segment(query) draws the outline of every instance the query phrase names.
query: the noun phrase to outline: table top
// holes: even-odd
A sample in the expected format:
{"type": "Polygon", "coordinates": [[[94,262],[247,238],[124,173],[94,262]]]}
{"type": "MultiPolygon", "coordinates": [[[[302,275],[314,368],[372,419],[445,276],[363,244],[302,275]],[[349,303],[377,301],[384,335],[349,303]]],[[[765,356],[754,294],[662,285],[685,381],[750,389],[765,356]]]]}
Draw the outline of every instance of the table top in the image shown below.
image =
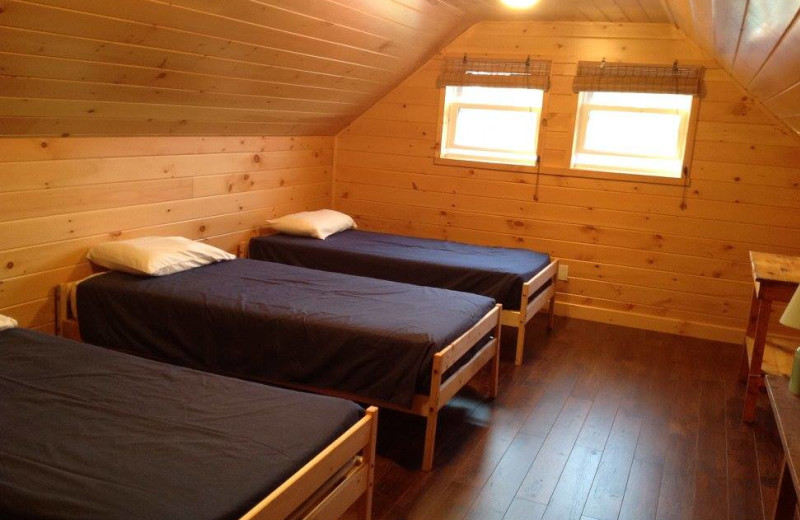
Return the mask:
{"type": "Polygon", "coordinates": [[[800,257],[750,251],[750,257],[753,273],[753,277],[756,282],[766,282],[783,283],[795,285],[800,284],[800,257]]]}
{"type": "Polygon", "coordinates": [[[800,397],[791,393],[788,388],[788,378],[784,376],[767,375],[766,380],[766,385],[783,447],[787,466],[791,473],[795,488],[798,488],[798,469],[796,465],[800,460],[800,397]]]}

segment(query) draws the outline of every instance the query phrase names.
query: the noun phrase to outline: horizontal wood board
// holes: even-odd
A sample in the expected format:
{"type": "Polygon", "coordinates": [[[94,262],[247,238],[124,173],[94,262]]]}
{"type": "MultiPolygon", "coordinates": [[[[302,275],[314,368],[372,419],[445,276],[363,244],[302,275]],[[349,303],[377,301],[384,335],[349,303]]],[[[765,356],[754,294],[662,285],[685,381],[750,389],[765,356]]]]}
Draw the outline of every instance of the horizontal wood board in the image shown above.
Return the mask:
{"type": "Polygon", "coordinates": [[[91,273],[91,267],[84,257],[91,246],[104,241],[151,235],[177,235],[206,240],[211,244],[232,251],[268,219],[291,212],[330,206],[333,153],[333,137],[184,137],[72,138],[12,138],[0,140],[0,283],[0,313],[19,319],[21,326],[51,331],[54,323],[54,287],[60,283],[79,279],[91,273]]]}
{"type": "MultiPolygon", "coordinates": [[[[477,23],[337,135],[334,192],[335,207],[355,215],[365,229],[547,251],[570,267],[570,280],[558,285],[558,312],[572,316],[732,342],[741,342],[752,288],[748,251],[753,250],[800,256],[800,140],[739,86],[715,60],[671,25],[546,23],[510,21],[477,23]],[[688,187],[646,183],[639,180],[606,180],[567,176],[577,100],[570,88],[578,60],[603,60],[611,61],[703,64],[706,69],[688,187]],[[443,57],[464,55],[547,58],[553,61],[552,86],[547,96],[540,175],[476,167],[445,166],[433,163],[439,96],[435,84],[443,57]]],[[[792,332],[775,327],[780,335],[792,332]]]]}

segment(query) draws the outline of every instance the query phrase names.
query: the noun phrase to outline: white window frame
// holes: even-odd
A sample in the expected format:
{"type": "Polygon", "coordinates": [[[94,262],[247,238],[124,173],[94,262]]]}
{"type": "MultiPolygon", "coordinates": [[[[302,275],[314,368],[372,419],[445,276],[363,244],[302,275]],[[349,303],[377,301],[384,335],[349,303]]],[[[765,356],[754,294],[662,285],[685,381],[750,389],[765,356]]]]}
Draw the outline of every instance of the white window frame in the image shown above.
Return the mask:
{"type": "MultiPolygon", "coordinates": [[[[535,107],[511,105],[500,105],[452,100],[448,102],[447,95],[447,89],[452,87],[444,87],[442,96],[443,114],[442,118],[441,143],[437,153],[438,159],[484,163],[488,165],[508,165],[526,167],[535,167],[539,161],[539,150],[541,135],[542,113],[542,107],[535,107]],[[456,145],[455,140],[459,111],[464,108],[471,109],[530,113],[535,114],[536,125],[534,129],[534,139],[530,149],[520,152],[516,152],[505,149],[456,145]]],[[[544,91],[542,91],[542,106],[544,103],[544,91]]]]}
{"type": "MultiPolygon", "coordinates": [[[[587,127],[590,111],[626,112],[637,113],[660,114],[675,114],[677,109],[661,108],[643,108],[627,106],[597,105],[586,102],[586,95],[593,92],[580,92],[578,102],[578,109],[576,115],[576,126],[570,163],[570,168],[574,170],[583,170],[615,173],[639,177],[650,176],[666,179],[681,179],[687,174],[686,161],[687,154],[692,139],[691,124],[695,108],[694,98],[688,111],[677,110],[680,120],[678,133],[681,140],[678,144],[678,157],[630,153],[618,153],[601,150],[593,150],[585,147],[587,127]],[[641,167],[629,167],[621,165],[614,166],[593,164],[589,162],[579,162],[575,159],[582,154],[624,157],[663,160],[678,160],[682,165],[677,173],[669,173],[651,168],[641,167]]],[[[617,94],[625,94],[623,91],[617,94]]]]}

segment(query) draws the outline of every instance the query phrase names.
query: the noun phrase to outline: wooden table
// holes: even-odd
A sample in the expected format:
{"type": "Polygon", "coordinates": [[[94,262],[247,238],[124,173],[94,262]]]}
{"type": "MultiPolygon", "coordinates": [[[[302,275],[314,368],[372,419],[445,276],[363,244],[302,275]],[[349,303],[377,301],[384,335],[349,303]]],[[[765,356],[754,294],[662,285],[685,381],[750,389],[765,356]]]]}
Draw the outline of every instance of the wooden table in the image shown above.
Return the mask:
{"type": "Polygon", "coordinates": [[[784,451],[778,487],[778,495],[772,517],[775,520],[793,520],[797,503],[798,477],[798,469],[796,465],[800,460],[800,397],[788,392],[788,379],[784,376],[775,376],[771,375],[766,378],[767,390],[784,451]]]}
{"type": "Polygon", "coordinates": [[[763,384],[763,374],[761,369],[772,304],[774,301],[788,302],[800,283],[800,257],[796,257],[751,251],[750,256],[754,286],[747,331],[741,372],[741,377],[746,380],[747,386],[744,404],[743,418],[744,422],[753,422],[755,418],[755,410],[760,390],[763,384]],[[748,359],[747,338],[753,337],[752,356],[748,359]]]}

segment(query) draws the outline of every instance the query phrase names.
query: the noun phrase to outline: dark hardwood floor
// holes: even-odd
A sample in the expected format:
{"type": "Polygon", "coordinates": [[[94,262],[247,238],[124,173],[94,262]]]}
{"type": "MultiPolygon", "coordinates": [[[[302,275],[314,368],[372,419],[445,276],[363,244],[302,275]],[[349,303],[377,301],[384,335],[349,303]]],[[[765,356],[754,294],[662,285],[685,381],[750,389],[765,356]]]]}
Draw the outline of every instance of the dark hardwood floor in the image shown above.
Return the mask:
{"type": "Polygon", "coordinates": [[[512,366],[513,330],[504,337],[500,396],[493,402],[484,402],[480,388],[465,390],[441,414],[434,471],[426,474],[418,470],[424,427],[422,419],[381,411],[374,511],[375,520],[424,519],[514,520],[565,519],[583,520],[762,519],[774,504],[781,447],[766,397],[760,401],[758,422],[752,427],[740,423],[744,386],[737,381],[740,351],[738,346],[564,318],[556,320],[556,329],[548,336],[542,319],[529,324],[525,366],[512,366]]]}

